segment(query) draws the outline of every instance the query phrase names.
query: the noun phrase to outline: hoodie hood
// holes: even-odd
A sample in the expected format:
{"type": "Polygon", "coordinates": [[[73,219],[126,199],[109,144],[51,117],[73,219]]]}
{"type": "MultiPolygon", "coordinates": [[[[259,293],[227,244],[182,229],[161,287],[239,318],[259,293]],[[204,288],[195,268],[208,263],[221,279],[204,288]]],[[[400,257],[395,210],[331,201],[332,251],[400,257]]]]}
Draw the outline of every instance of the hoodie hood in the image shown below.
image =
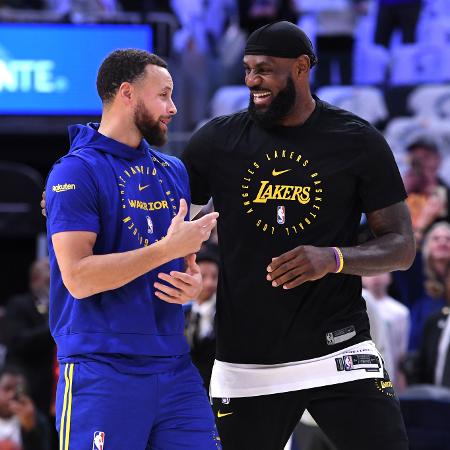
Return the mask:
{"type": "Polygon", "coordinates": [[[147,143],[142,138],[140,145],[136,148],[131,147],[117,141],[101,134],[98,130],[100,124],[96,123],[89,123],[86,125],[71,125],[68,129],[69,133],[70,145],[69,153],[72,153],[80,149],[89,147],[102,152],[111,154],[117,157],[129,160],[134,160],[142,157],[148,152],[149,148],[147,143]]]}

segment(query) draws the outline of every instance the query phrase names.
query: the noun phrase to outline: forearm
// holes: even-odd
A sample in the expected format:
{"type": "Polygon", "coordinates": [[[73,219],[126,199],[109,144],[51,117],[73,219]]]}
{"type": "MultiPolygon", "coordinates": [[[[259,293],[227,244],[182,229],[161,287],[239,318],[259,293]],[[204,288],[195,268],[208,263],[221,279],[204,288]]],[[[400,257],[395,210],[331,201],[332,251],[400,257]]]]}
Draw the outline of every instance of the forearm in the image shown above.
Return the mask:
{"type": "Polygon", "coordinates": [[[74,265],[64,281],[65,285],[74,297],[80,299],[102,292],[119,288],[148,272],[175,258],[167,248],[163,241],[160,241],[147,247],[126,252],[102,255],[90,255],[81,259],[74,265]]]}
{"type": "Polygon", "coordinates": [[[307,281],[315,281],[330,273],[334,273],[338,270],[342,273],[361,276],[368,276],[396,270],[404,270],[410,267],[415,257],[415,247],[408,210],[402,201],[386,208],[371,212],[367,214],[370,227],[376,238],[359,246],[349,247],[340,247],[341,256],[337,250],[330,247],[319,247],[304,245],[299,246],[273,259],[267,268],[268,273],[266,278],[275,287],[281,286],[285,289],[292,289],[307,281]]]}
{"type": "Polygon", "coordinates": [[[197,220],[190,222],[183,221],[188,211],[186,203],[182,198],[178,213],[173,219],[164,238],[149,246],[126,252],[105,254],[101,255],[93,253],[97,236],[94,232],[86,231],[60,232],[52,235],[53,247],[64,284],[73,297],[80,299],[102,292],[119,288],[148,272],[172,260],[189,255],[198,251],[204,241],[208,239],[212,228],[216,225],[217,213],[210,213],[197,220]]]}
{"type": "Polygon", "coordinates": [[[414,258],[415,250],[414,240],[411,236],[407,236],[395,233],[390,233],[374,239],[358,246],[341,248],[344,259],[344,265],[342,273],[363,276],[369,276],[399,270],[405,270],[410,267],[414,258]]]}

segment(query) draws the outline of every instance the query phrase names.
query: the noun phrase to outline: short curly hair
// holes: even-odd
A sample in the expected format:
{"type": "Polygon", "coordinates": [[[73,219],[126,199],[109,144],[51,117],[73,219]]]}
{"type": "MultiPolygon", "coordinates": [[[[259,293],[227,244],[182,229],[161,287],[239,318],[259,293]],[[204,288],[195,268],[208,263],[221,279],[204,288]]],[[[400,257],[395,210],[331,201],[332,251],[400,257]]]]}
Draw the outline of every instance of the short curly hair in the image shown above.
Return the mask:
{"type": "Polygon", "coordinates": [[[150,64],[168,69],[168,65],[163,59],[156,55],[143,50],[135,49],[121,49],[111,52],[102,63],[98,71],[96,84],[98,93],[103,103],[107,103],[113,99],[118,89],[123,82],[133,82],[143,76],[146,66],[150,64]]]}

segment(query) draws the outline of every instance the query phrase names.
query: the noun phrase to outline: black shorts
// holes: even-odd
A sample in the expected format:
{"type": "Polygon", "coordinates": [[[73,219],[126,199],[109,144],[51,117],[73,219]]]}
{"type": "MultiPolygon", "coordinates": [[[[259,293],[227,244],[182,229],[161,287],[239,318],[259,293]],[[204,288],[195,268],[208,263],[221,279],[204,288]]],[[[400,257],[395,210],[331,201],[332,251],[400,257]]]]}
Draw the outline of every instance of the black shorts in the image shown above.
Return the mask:
{"type": "Polygon", "coordinates": [[[408,441],[399,403],[387,375],[385,379],[368,379],[285,393],[252,397],[227,399],[213,398],[213,405],[217,426],[224,450],[283,450],[284,447],[303,413],[307,409],[327,436],[339,450],[409,450],[408,441]]]}

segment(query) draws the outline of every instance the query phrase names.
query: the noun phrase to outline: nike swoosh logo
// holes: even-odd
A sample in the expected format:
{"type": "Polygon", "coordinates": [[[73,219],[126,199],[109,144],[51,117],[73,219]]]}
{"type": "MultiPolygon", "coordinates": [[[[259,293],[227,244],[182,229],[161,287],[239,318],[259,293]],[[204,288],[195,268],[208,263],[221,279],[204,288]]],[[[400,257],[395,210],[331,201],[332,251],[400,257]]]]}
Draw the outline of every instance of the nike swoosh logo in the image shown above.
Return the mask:
{"type": "Polygon", "coordinates": [[[219,411],[218,410],[217,417],[219,418],[224,417],[230,415],[234,414],[233,413],[233,412],[226,413],[222,413],[219,411]]]}
{"type": "Polygon", "coordinates": [[[149,185],[141,186],[139,183],[138,187],[140,192],[141,191],[145,189],[151,185],[149,185]]]}
{"type": "Polygon", "coordinates": [[[293,169],[289,169],[278,171],[277,171],[274,169],[273,168],[272,175],[273,176],[277,176],[287,172],[291,170],[293,169]]]}

